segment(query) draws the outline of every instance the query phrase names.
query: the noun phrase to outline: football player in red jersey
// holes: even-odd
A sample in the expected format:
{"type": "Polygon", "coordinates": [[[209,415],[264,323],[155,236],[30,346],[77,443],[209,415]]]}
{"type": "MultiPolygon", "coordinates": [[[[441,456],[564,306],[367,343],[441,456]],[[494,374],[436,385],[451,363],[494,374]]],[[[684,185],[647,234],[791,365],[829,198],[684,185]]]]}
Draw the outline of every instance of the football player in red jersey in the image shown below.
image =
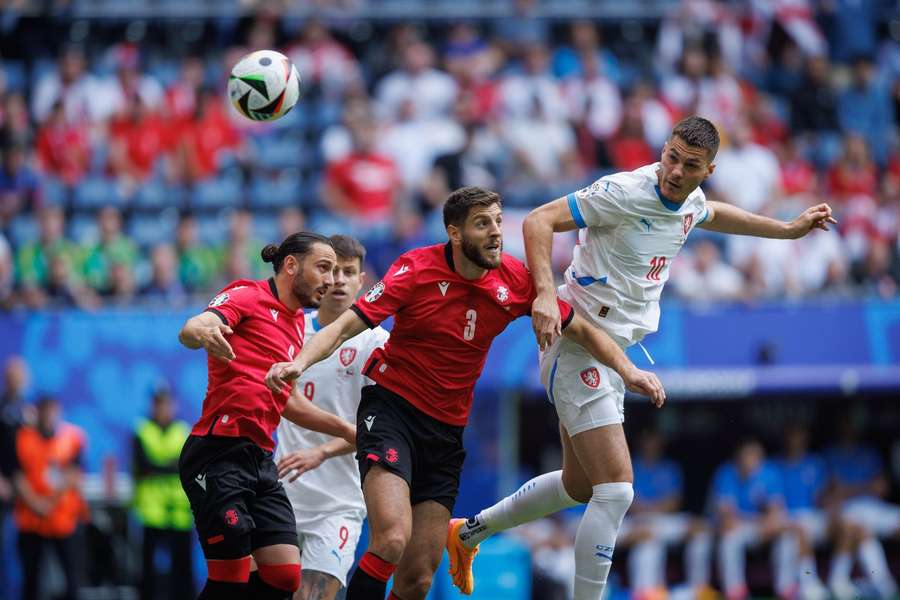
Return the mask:
{"type": "MultiPolygon", "coordinates": [[[[449,243],[412,250],[396,260],[383,280],[331,324],[321,330],[295,360],[274,364],[265,380],[274,391],[300,376],[308,366],[327,357],[347,339],[393,315],[395,319],[390,338],[383,349],[374,351],[363,372],[376,383],[363,389],[357,417],[357,452],[371,532],[370,543],[348,587],[347,600],[383,600],[387,581],[396,569],[392,599],[424,600],[443,552],[449,520],[456,499],[463,459],[462,435],[472,401],[474,385],[483,368],[492,341],[515,319],[528,314],[536,293],[528,271],[520,261],[502,253],[501,204],[498,194],[474,186],[453,191],[443,208],[449,243]]],[[[664,401],[664,390],[655,375],[637,369],[607,335],[588,325],[565,302],[559,302],[565,325],[564,334],[581,344],[602,361],[619,371],[631,390],[649,395],[658,406],[664,401]]]]}
{"type": "Polygon", "coordinates": [[[304,322],[303,307],[316,307],[332,283],[336,255],[328,238],[305,232],[289,235],[279,246],[269,245],[262,250],[262,260],[273,263],[275,276],[261,281],[242,280],[231,283],[214,298],[204,312],[189,319],[178,336],[182,344],[191,349],[205,348],[208,355],[208,386],[201,415],[183,449],[179,465],[180,478],[191,505],[209,573],[200,599],[290,598],[300,584],[300,561],[293,511],[280,482],[272,456],[274,432],[282,415],[302,426],[355,442],[355,426],[306,402],[289,398],[289,385],[269,389],[262,381],[274,357],[294,358],[302,346],[304,322]],[[251,554],[258,569],[251,575],[251,554]]]}

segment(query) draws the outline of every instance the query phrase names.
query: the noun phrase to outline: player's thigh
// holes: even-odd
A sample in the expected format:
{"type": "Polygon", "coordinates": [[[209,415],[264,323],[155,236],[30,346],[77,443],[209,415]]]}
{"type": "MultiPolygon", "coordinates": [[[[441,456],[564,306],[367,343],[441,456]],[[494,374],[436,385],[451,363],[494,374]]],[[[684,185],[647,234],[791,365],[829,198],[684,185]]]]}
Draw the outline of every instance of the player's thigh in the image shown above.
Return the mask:
{"type": "Polygon", "coordinates": [[[363,482],[363,493],[366,505],[368,521],[372,542],[377,542],[380,538],[401,536],[405,540],[409,539],[412,528],[412,508],[410,504],[410,489],[405,479],[393,472],[375,464],[368,471],[363,482]]]}
{"type": "Polygon", "coordinates": [[[623,427],[619,422],[595,428],[588,429],[570,437],[574,451],[578,461],[592,486],[604,483],[619,482],[633,482],[633,476],[630,455],[623,427]]]}
{"type": "Polygon", "coordinates": [[[578,459],[571,439],[564,426],[560,424],[559,429],[563,458],[562,479],[564,488],[571,498],[582,503],[588,502],[592,494],[592,486],[588,476],[578,459]]]}
{"type": "Polygon", "coordinates": [[[315,519],[306,519],[298,523],[298,532],[301,543],[301,562],[305,573],[310,570],[325,574],[333,578],[340,585],[346,585],[348,573],[353,563],[363,521],[357,513],[344,513],[324,514],[315,519]]]}
{"type": "Polygon", "coordinates": [[[413,516],[413,525],[412,536],[395,573],[395,588],[399,596],[406,600],[419,600],[425,598],[430,587],[433,575],[440,563],[445,545],[447,529],[451,515],[447,507],[438,502],[429,500],[415,505],[412,510],[413,516]]]}
{"type": "Polygon", "coordinates": [[[269,454],[259,459],[258,468],[259,476],[255,496],[248,505],[255,525],[251,533],[251,547],[257,564],[276,564],[299,563],[299,545],[293,508],[282,485],[277,476],[277,469],[269,454]],[[272,561],[261,557],[273,556],[277,554],[279,560],[272,561]],[[258,552],[263,549],[269,549],[263,552],[258,552]]]}

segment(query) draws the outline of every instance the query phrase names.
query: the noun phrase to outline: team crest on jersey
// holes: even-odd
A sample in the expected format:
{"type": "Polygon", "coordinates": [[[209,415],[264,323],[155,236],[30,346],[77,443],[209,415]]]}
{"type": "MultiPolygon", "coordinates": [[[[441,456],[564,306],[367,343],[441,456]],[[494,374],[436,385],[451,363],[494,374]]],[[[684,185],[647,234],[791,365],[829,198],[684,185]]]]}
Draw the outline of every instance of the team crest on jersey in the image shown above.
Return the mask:
{"type": "Polygon", "coordinates": [[[595,367],[591,367],[581,371],[580,376],[583,383],[587,386],[593,389],[597,389],[600,385],[600,375],[598,369],[595,367]]]}
{"type": "Polygon", "coordinates": [[[223,292],[214,297],[208,304],[209,307],[217,307],[223,304],[228,301],[229,297],[228,293],[223,292]]]}
{"type": "Polygon", "coordinates": [[[364,298],[366,302],[372,303],[378,300],[382,295],[385,289],[385,285],[383,281],[380,281],[374,286],[365,294],[364,298]]]}
{"type": "Polygon", "coordinates": [[[394,448],[388,448],[385,454],[385,459],[390,463],[395,463],[399,460],[399,456],[398,451],[394,448]]]}
{"type": "Polygon", "coordinates": [[[509,291],[507,287],[501,285],[497,287],[496,294],[497,300],[501,303],[505,303],[509,297],[509,291]]]}
{"type": "Polygon", "coordinates": [[[351,348],[345,348],[340,351],[339,357],[341,364],[345,367],[349,366],[353,361],[356,357],[357,351],[355,348],[349,347],[351,348]]]}
{"type": "Polygon", "coordinates": [[[683,233],[686,237],[691,228],[693,221],[693,214],[687,214],[683,216],[683,233]]]}
{"type": "Polygon", "coordinates": [[[228,509],[224,514],[224,521],[228,526],[233,527],[237,525],[239,521],[239,517],[237,511],[234,509],[228,509]]]}

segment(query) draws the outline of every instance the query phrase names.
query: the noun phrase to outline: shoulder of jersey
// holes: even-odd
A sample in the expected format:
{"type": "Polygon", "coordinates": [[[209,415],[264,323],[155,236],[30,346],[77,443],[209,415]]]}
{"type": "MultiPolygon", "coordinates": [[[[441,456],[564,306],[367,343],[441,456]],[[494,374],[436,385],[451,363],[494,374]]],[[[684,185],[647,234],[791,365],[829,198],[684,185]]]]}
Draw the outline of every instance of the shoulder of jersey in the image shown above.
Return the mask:
{"type": "Polygon", "coordinates": [[[501,255],[501,265],[500,270],[509,275],[515,277],[525,278],[530,277],[530,272],[521,260],[504,252],[501,255]]]}
{"type": "Polygon", "coordinates": [[[241,279],[232,282],[222,289],[222,292],[230,292],[235,291],[246,288],[251,288],[254,290],[260,289],[260,282],[255,280],[241,279]]]}
{"type": "Polygon", "coordinates": [[[445,259],[443,257],[444,247],[443,243],[438,245],[426,246],[417,248],[407,251],[395,260],[394,263],[399,268],[406,266],[407,269],[412,269],[416,267],[437,264],[445,259]]]}

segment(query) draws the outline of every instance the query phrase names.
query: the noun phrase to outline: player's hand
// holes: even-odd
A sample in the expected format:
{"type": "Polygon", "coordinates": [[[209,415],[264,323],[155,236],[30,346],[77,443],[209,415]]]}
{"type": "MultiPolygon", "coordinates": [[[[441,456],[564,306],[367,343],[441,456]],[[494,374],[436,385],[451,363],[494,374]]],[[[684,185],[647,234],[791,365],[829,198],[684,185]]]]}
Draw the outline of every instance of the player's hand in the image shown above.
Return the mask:
{"type": "Polygon", "coordinates": [[[314,469],[321,465],[325,458],[325,452],[319,447],[305,448],[288,454],[281,459],[277,465],[279,479],[283,478],[293,471],[287,482],[292,482],[299,478],[303,473],[314,469]]]}
{"type": "Polygon", "coordinates": [[[227,362],[236,358],[232,348],[224,336],[233,334],[233,330],[228,325],[222,324],[212,326],[203,328],[201,333],[202,345],[210,356],[227,362]]]}
{"type": "Polygon", "coordinates": [[[546,350],[561,334],[561,319],[558,302],[555,293],[550,294],[539,294],[533,302],[532,307],[532,326],[539,346],[542,351],[546,350]]]}
{"type": "Polygon", "coordinates": [[[301,376],[303,371],[293,362],[280,362],[272,365],[266,375],[265,382],[268,388],[274,393],[279,393],[283,390],[285,385],[293,381],[301,376]]]}
{"type": "Polygon", "coordinates": [[[828,223],[836,224],[837,220],[833,217],[831,208],[826,202],[807,209],[789,224],[790,235],[791,239],[796,239],[804,236],[814,229],[829,230],[828,223]]]}
{"type": "Polygon", "coordinates": [[[626,387],[629,391],[650,397],[651,402],[658,408],[662,407],[666,398],[665,390],[658,378],[654,373],[638,369],[632,366],[620,374],[622,377],[626,387]]]}

